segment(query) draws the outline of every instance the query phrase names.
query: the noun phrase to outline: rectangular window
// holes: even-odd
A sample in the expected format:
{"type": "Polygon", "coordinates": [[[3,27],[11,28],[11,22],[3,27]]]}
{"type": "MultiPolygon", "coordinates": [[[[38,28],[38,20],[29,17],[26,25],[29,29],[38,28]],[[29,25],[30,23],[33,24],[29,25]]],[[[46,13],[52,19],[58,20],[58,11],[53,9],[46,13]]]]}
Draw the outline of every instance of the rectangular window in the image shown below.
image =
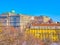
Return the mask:
{"type": "Polygon", "coordinates": [[[12,22],[10,22],[10,25],[13,26],[20,26],[20,23],[12,22]]]}
{"type": "Polygon", "coordinates": [[[20,16],[10,16],[10,22],[9,20],[10,25],[15,27],[16,26],[20,26],[20,16]]]}

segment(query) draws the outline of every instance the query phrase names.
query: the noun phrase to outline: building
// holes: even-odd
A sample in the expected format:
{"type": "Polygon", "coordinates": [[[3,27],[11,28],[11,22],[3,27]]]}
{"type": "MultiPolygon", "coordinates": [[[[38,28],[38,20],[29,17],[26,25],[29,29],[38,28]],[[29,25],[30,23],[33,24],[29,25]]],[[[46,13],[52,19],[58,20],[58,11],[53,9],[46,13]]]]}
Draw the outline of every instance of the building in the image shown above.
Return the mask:
{"type": "Polygon", "coordinates": [[[20,15],[10,15],[8,19],[9,26],[18,27],[20,26],[20,15]]]}
{"type": "Polygon", "coordinates": [[[15,44],[17,43],[19,45],[22,44],[24,42],[24,44],[23,45],[26,43],[24,41],[27,41],[27,43],[28,45],[30,44],[31,45],[32,44],[32,45],[40,45],[40,44],[43,45],[43,43],[41,43],[41,40],[43,42],[45,41],[46,42],[48,39],[49,41],[57,41],[60,40],[60,22],[53,22],[53,20],[50,18],[46,16],[29,16],[24,14],[16,14],[15,11],[13,9],[12,12],[7,12],[7,13],[4,13],[0,15],[0,32],[1,34],[0,34],[0,39],[2,39],[2,41],[0,42],[1,45],[1,42],[4,42],[4,44],[7,43],[6,41],[8,41],[8,44],[10,44],[13,45],[13,42],[15,44]],[[17,41],[19,41],[17,42],[17,41]],[[2,31],[3,31],[3,32],[2,31]],[[2,36],[3,35],[3,36],[2,36]],[[6,41],[5,41],[6,40],[6,41]],[[16,42],[15,41],[16,41],[16,42]],[[9,43],[10,42],[10,43],[9,43]],[[33,43],[32,42],[33,42],[33,43]],[[19,44],[18,43],[19,43],[19,44]]]}
{"type": "MultiPolygon", "coordinates": [[[[60,34],[59,31],[60,33],[60,23],[54,23],[53,20],[47,17],[42,18],[44,17],[42,16],[43,17],[39,16],[41,17],[34,17],[34,21],[33,19],[32,23],[30,23],[30,27],[27,27],[25,32],[26,34],[27,35],[31,35],[29,34],[33,35],[33,37],[43,40],[47,41],[45,40],[49,39],[51,41],[56,41],[60,40],[60,36],[59,38],[60,34]],[[46,21],[45,22],[45,20],[46,20],[46,21]]],[[[27,36],[27,40],[29,37],[27,36]]],[[[29,26],[29,25],[28,24],[28,26],[29,26]]]]}
{"type": "Polygon", "coordinates": [[[43,22],[45,23],[50,22],[48,21],[52,19],[51,18],[47,16],[43,16],[43,22]]]}
{"type": "Polygon", "coordinates": [[[3,26],[7,26],[7,16],[5,15],[0,15],[0,24],[1,22],[3,26]]]}
{"type": "Polygon", "coordinates": [[[19,31],[20,33],[20,15],[15,13],[15,11],[11,11],[11,12],[2,13],[0,16],[0,24],[1,30],[5,30],[3,32],[8,34],[19,31]]]}
{"type": "MultiPolygon", "coordinates": [[[[6,19],[7,17],[6,21],[8,26],[14,26],[12,27],[20,26],[20,15],[15,13],[15,11],[13,10],[10,12],[4,13],[0,16],[4,17],[7,16],[6,19]]],[[[2,19],[3,19],[3,18],[2,17],[2,19]]]]}
{"type": "Polygon", "coordinates": [[[35,16],[34,19],[35,22],[36,20],[36,23],[52,23],[53,22],[51,18],[47,16],[35,16]]]}
{"type": "MultiPolygon", "coordinates": [[[[60,24],[39,24],[33,23],[30,28],[26,28],[26,32],[25,30],[26,35],[30,35],[30,34],[39,39],[47,41],[45,40],[48,39],[51,41],[58,41],[60,39],[59,35],[60,29],[60,24]]],[[[28,39],[28,36],[27,37],[28,39]]]]}
{"type": "Polygon", "coordinates": [[[30,23],[32,16],[28,16],[23,14],[20,14],[20,25],[22,32],[26,27],[27,23],[30,23]]]}

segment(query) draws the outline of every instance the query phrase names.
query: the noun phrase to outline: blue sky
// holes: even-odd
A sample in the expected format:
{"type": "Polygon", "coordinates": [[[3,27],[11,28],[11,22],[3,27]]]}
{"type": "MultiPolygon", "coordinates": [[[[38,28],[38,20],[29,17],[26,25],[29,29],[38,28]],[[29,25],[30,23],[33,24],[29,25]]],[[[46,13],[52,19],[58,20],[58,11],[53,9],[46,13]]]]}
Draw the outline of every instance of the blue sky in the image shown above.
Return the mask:
{"type": "Polygon", "coordinates": [[[35,16],[43,15],[48,16],[54,20],[55,21],[59,21],[60,23],[60,0],[0,0],[0,14],[4,12],[8,12],[12,10],[13,9],[18,13],[27,14],[35,16]]]}

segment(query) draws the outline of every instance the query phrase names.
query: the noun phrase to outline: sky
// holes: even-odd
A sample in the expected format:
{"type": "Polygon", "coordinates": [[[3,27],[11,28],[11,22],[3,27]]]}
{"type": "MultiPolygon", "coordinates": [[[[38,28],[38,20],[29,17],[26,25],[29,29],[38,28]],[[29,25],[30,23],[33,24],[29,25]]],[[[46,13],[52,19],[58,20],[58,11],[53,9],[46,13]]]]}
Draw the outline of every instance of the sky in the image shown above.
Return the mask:
{"type": "Polygon", "coordinates": [[[56,21],[60,22],[60,0],[0,0],[0,14],[4,12],[8,12],[12,10],[15,10],[17,14],[18,13],[25,14],[33,16],[38,16],[43,15],[44,16],[48,16],[54,20],[55,21],[56,21]]]}

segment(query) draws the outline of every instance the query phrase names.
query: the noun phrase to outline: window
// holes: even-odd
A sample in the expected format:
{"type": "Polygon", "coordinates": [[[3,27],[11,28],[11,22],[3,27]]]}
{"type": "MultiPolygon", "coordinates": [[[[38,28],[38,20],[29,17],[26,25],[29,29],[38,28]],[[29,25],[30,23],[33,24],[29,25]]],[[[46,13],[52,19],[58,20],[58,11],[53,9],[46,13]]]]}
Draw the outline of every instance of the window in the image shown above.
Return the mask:
{"type": "Polygon", "coordinates": [[[10,22],[9,22],[11,26],[15,26],[13,27],[17,26],[20,26],[20,16],[10,16],[10,22]]]}

